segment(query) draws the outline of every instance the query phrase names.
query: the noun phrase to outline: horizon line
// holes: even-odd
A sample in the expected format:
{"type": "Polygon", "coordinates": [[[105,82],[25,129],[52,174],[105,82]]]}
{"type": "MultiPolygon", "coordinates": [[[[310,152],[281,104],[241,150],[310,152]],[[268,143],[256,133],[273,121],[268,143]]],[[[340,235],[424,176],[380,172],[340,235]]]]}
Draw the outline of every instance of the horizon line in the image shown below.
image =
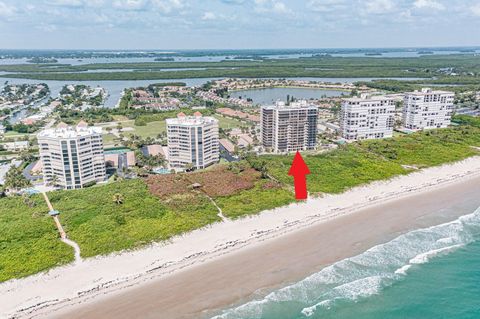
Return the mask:
{"type": "Polygon", "coordinates": [[[144,48],[134,49],[126,49],[100,48],[96,49],[92,48],[69,48],[71,49],[63,48],[0,48],[0,51],[73,51],[130,51],[134,52],[149,51],[165,51],[168,53],[175,53],[175,51],[236,51],[259,50],[370,50],[377,49],[375,50],[388,49],[388,50],[395,49],[423,49],[427,48],[432,49],[442,49],[465,48],[476,48],[480,49],[480,45],[450,45],[448,46],[414,46],[370,47],[323,47],[325,48],[317,47],[297,47],[261,48],[257,47],[247,48],[201,48],[179,49],[144,48]]]}

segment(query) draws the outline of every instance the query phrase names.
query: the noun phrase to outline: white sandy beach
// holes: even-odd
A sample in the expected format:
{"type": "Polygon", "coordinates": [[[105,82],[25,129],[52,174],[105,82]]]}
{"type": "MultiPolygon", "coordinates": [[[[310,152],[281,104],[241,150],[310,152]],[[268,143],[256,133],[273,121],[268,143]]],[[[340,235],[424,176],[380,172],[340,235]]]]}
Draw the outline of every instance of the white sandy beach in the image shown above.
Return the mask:
{"type": "Polygon", "coordinates": [[[44,273],[17,280],[13,280],[0,284],[0,317],[10,318],[50,317],[54,311],[79,303],[89,302],[139,286],[154,279],[166,277],[197,266],[209,261],[230,255],[267,241],[273,241],[280,236],[292,233],[338,217],[350,214],[362,208],[370,207],[416,194],[429,192],[435,189],[480,177],[480,157],[477,156],[458,163],[422,170],[387,181],[377,182],[353,189],[340,195],[332,195],[264,212],[260,215],[231,222],[218,223],[204,229],[198,230],[174,239],[167,243],[155,244],[139,250],[102,257],[88,259],[83,262],[56,268],[44,273]]]}

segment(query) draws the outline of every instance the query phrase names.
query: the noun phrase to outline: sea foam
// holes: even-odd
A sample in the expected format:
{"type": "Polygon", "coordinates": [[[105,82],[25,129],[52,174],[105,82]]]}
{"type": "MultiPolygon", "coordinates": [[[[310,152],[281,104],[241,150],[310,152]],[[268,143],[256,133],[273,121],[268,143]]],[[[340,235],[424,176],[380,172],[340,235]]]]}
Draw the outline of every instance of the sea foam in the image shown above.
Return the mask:
{"type": "Polygon", "coordinates": [[[475,213],[461,217],[454,221],[440,225],[413,231],[402,235],[387,243],[375,246],[359,255],[342,260],[294,284],[275,291],[260,299],[251,301],[235,308],[224,310],[222,314],[215,316],[214,319],[261,319],[275,313],[292,313],[296,316],[310,317],[318,312],[327,311],[340,301],[354,301],[380,293],[382,289],[389,286],[402,279],[415,266],[429,262],[433,258],[447,254],[480,238],[480,207],[475,213]]]}

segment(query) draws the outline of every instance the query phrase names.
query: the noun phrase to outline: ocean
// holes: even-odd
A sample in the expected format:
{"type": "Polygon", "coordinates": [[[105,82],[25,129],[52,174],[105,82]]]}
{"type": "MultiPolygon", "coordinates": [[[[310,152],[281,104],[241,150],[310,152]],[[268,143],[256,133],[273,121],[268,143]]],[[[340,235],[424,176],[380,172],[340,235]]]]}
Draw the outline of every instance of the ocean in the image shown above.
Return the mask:
{"type": "Polygon", "coordinates": [[[361,254],[338,262],[298,282],[270,293],[266,297],[258,298],[236,307],[224,310],[213,319],[298,319],[302,318],[343,319],[377,319],[452,318],[461,319],[480,318],[480,207],[475,213],[461,217],[453,222],[414,231],[404,234],[387,243],[376,246],[361,254]]]}

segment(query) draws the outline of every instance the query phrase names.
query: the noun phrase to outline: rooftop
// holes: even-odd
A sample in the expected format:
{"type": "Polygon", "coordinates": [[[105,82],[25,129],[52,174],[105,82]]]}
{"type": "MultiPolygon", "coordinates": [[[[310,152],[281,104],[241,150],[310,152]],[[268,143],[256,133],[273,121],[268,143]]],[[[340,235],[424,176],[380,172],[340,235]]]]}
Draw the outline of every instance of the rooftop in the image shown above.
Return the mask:
{"type": "Polygon", "coordinates": [[[168,125],[181,125],[190,126],[201,125],[205,124],[218,123],[218,120],[212,117],[205,117],[200,114],[202,113],[196,112],[194,116],[185,116],[185,114],[181,113],[176,117],[178,118],[172,118],[166,119],[167,126],[168,125]]]}
{"type": "Polygon", "coordinates": [[[56,138],[73,138],[85,136],[89,136],[95,134],[102,134],[102,127],[89,127],[81,125],[75,127],[63,125],[58,125],[57,128],[46,129],[38,133],[37,137],[56,138]]]}
{"type": "Polygon", "coordinates": [[[433,90],[430,88],[422,88],[422,90],[420,91],[408,92],[405,94],[412,95],[417,95],[422,96],[426,94],[454,94],[454,92],[438,90],[433,90]]]}
{"type": "Polygon", "coordinates": [[[382,101],[395,100],[395,97],[392,96],[378,95],[361,94],[360,96],[349,98],[344,98],[343,101],[352,102],[366,102],[373,101],[371,102],[378,101],[382,101]]]}
{"type": "Polygon", "coordinates": [[[318,107],[314,105],[310,104],[305,100],[300,100],[295,102],[291,102],[287,105],[286,103],[282,101],[278,101],[273,105],[268,106],[264,106],[261,108],[268,109],[280,109],[285,110],[302,109],[306,109],[313,108],[317,109],[318,107]]]}

